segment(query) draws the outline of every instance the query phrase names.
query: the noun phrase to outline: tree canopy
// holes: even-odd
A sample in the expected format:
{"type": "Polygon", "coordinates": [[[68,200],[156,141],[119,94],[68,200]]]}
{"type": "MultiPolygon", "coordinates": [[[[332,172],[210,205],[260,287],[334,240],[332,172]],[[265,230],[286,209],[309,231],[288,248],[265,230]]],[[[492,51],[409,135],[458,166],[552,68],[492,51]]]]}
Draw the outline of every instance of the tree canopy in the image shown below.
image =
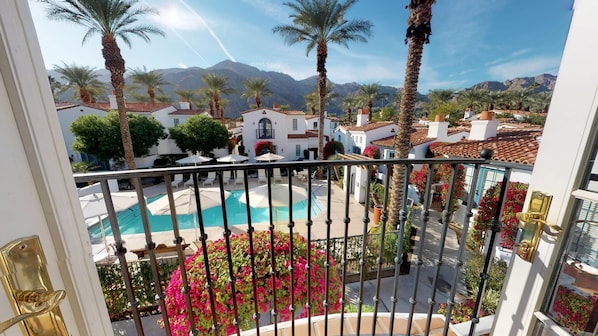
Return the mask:
{"type": "Polygon", "coordinates": [[[198,153],[205,155],[212,153],[214,149],[227,147],[228,137],[228,132],[225,126],[205,115],[196,115],[191,117],[184,123],[179,124],[175,127],[169,128],[170,138],[174,139],[178,147],[183,151],[190,151],[194,153],[198,153]]]}
{"type": "MultiPolygon", "coordinates": [[[[106,116],[102,117],[94,115],[88,115],[77,118],[71,125],[70,129],[75,136],[75,140],[73,144],[73,149],[79,152],[92,154],[97,158],[102,161],[110,159],[119,160],[124,159],[124,151],[120,131],[119,117],[117,112],[110,112],[106,116]]],[[[127,118],[129,125],[135,156],[140,156],[147,155],[151,147],[158,144],[158,140],[166,137],[163,126],[155,118],[129,113],[127,113],[127,118]]]]}

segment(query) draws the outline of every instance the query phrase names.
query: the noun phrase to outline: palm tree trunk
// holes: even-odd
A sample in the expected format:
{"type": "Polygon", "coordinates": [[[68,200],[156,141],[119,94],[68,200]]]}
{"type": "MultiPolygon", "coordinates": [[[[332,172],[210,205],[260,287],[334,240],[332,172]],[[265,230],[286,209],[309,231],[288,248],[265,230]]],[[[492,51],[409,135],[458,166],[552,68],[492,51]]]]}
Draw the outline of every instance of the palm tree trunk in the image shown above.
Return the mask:
{"type": "MultiPolygon", "coordinates": [[[[326,65],[327,53],[327,47],[326,43],[319,43],[317,47],[317,71],[319,75],[319,110],[318,145],[318,160],[322,160],[324,158],[323,153],[324,124],[325,106],[325,99],[327,91],[327,73],[325,63],[326,65]]],[[[323,178],[323,171],[322,166],[318,166],[317,173],[318,178],[323,178]]]]}
{"type": "MultiPolygon", "coordinates": [[[[428,42],[428,38],[430,33],[430,23],[432,16],[432,5],[435,0],[412,0],[410,5],[411,13],[408,21],[409,25],[406,38],[410,41],[408,51],[404,84],[402,94],[398,124],[398,130],[394,145],[396,158],[408,158],[411,142],[412,124],[416,100],[416,96],[424,44],[428,42]]],[[[402,205],[402,191],[404,187],[405,167],[396,164],[393,168],[393,174],[391,182],[391,194],[388,211],[388,223],[396,227],[400,218],[400,212],[402,205]]]]}
{"type": "Polygon", "coordinates": [[[110,71],[111,75],[111,82],[113,86],[117,104],[118,110],[120,128],[125,158],[128,169],[135,169],[134,153],[130,133],[129,126],[126,114],[126,109],[124,101],[124,95],[123,91],[124,85],[125,62],[115,39],[113,35],[104,35],[102,38],[102,53],[105,60],[106,69],[110,71]]]}
{"type": "Polygon", "coordinates": [[[372,111],[373,107],[373,103],[371,99],[369,99],[368,102],[368,122],[372,122],[373,118],[373,113],[372,111]]]}
{"type": "Polygon", "coordinates": [[[91,101],[91,97],[89,91],[87,88],[81,87],[79,89],[80,98],[83,103],[90,103],[91,101]]]}
{"type": "Polygon", "coordinates": [[[255,98],[256,105],[258,109],[261,107],[261,97],[258,95],[256,95],[255,98]]]}
{"type": "Polygon", "coordinates": [[[148,94],[150,98],[150,103],[151,105],[155,105],[155,92],[152,88],[148,88],[147,91],[148,94]]]}

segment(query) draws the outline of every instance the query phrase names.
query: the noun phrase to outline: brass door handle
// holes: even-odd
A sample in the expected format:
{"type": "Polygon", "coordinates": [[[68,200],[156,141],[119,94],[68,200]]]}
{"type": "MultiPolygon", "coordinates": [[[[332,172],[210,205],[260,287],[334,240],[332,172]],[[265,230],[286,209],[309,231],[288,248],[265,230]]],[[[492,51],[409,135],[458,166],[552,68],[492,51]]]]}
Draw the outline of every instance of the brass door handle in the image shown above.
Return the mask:
{"type": "Polygon", "coordinates": [[[62,290],[54,290],[46,266],[46,260],[39,237],[31,236],[15,240],[0,248],[0,277],[8,299],[16,316],[0,324],[2,331],[19,322],[23,335],[50,336],[69,336],[68,332],[58,304],[64,299],[66,292],[62,290]]]}
{"type": "Polygon", "coordinates": [[[61,301],[65,298],[66,294],[65,290],[61,290],[50,292],[40,289],[41,290],[29,291],[25,291],[17,293],[17,301],[31,304],[35,307],[31,309],[40,308],[42,309],[19,315],[0,323],[0,334],[14,325],[26,319],[44,314],[52,310],[59,305],[61,301]]]}

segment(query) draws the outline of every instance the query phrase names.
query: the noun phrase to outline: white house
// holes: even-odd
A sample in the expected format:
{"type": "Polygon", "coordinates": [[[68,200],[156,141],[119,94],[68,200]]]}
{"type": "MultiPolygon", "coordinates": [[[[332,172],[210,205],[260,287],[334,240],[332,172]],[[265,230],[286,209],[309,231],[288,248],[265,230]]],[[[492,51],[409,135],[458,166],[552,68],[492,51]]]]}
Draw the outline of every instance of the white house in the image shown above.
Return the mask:
{"type": "Polygon", "coordinates": [[[275,153],[285,157],[285,160],[295,160],[300,158],[304,158],[304,150],[308,150],[314,146],[317,148],[317,131],[307,130],[306,117],[305,112],[296,110],[285,111],[275,107],[273,108],[264,108],[254,109],[242,112],[243,120],[243,140],[246,154],[252,159],[260,153],[255,153],[255,143],[262,141],[269,141],[273,143],[275,153]]]}
{"type": "MultiPolygon", "coordinates": [[[[89,157],[84,153],[78,153],[71,148],[75,138],[74,134],[70,130],[71,123],[80,116],[89,115],[105,116],[107,112],[117,109],[116,102],[113,95],[109,95],[110,102],[106,103],[62,104],[58,104],[56,108],[65,143],[69,156],[75,161],[89,161],[89,157]]],[[[168,129],[186,121],[190,116],[203,114],[208,115],[205,110],[193,110],[188,102],[181,102],[177,106],[170,104],[126,103],[126,111],[147,116],[152,116],[165,127],[165,132],[168,133],[168,129]]],[[[155,159],[160,155],[183,154],[172,139],[160,139],[158,145],[151,148],[148,156],[135,159],[138,167],[151,167],[155,159]]]]}

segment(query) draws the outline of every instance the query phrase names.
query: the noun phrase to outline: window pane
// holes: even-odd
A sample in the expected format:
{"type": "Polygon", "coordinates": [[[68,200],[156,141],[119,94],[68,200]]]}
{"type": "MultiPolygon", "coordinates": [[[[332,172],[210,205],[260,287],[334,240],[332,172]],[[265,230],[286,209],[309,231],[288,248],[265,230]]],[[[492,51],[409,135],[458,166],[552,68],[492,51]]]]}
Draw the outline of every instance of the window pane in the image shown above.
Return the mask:
{"type": "Polygon", "coordinates": [[[587,190],[591,191],[598,192],[598,164],[596,158],[597,151],[595,149],[593,156],[589,161],[589,167],[591,167],[590,174],[588,181],[587,190]]]}
{"type": "Polygon", "coordinates": [[[597,330],[598,314],[598,203],[579,200],[575,222],[569,234],[567,245],[563,256],[556,286],[553,291],[547,314],[563,327],[573,333],[580,334],[585,331],[594,336],[597,330]]]}

